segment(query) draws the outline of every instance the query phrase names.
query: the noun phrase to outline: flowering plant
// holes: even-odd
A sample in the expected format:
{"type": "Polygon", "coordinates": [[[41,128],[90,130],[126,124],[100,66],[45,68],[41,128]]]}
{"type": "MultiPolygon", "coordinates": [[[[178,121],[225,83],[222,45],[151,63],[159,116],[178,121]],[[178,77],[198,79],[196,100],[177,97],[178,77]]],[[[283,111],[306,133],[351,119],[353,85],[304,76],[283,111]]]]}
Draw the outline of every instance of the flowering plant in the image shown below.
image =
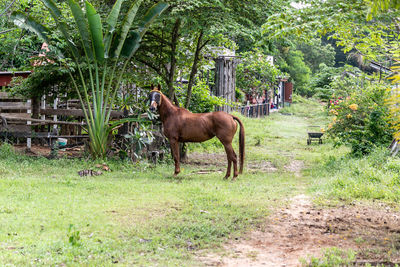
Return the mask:
{"type": "Polygon", "coordinates": [[[368,154],[375,146],[387,144],[391,141],[393,132],[390,126],[388,116],[388,108],[384,101],[386,94],[386,85],[379,83],[368,83],[365,88],[353,93],[349,96],[345,98],[335,98],[331,99],[328,113],[331,115],[331,121],[328,125],[327,130],[328,135],[333,138],[335,145],[350,145],[353,154],[358,155],[368,154]]]}

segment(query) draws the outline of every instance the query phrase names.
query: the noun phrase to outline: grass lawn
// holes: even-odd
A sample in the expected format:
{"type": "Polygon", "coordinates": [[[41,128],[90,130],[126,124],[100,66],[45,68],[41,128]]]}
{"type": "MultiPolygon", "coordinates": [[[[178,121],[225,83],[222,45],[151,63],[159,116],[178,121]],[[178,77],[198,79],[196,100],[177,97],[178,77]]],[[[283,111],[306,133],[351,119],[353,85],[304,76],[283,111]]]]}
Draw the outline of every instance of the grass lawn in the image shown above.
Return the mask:
{"type": "MultiPolygon", "coordinates": [[[[178,178],[172,178],[173,164],[160,164],[154,167],[146,163],[135,164],[112,161],[107,162],[112,171],[93,177],[80,177],[77,172],[84,169],[94,168],[95,162],[89,160],[75,159],[50,160],[16,155],[9,146],[1,146],[0,152],[0,265],[18,266],[25,265],[62,265],[107,266],[112,264],[127,265],[155,265],[168,266],[199,265],[192,254],[201,249],[216,249],[221,243],[258,225],[273,211],[274,207],[281,205],[292,195],[307,192],[320,179],[315,176],[323,171],[310,171],[317,166],[323,164],[327,158],[345,153],[346,149],[333,150],[331,144],[306,146],[307,127],[311,125],[326,125],[326,119],[322,107],[313,101],[288,108],[285,112],[293,115],[274,114],[264,119],[252,119],[242,118],[246,129],[246,164],[257,166],[269,161],[277,170],[273,172],[267,172],[253,168],[245,168],[245,173],[234,182],[222,180],[224,173],[216,172],[197,174],[201,166],[183,164],[183,171],[178,178]],[[294,161],[302,162],[307,173],[303,176],[287,167],[294,161]]],[[[223,148],[218,142],[212,140],[202,144],[191,144],[189,150],[200,153],[211,152],[223,154],[223,148]]],[[[208,169],[214,170],[216,166],[207,166],[208,169]]],[[[237,152],[237,138],[234,143],[237,152]]]]}

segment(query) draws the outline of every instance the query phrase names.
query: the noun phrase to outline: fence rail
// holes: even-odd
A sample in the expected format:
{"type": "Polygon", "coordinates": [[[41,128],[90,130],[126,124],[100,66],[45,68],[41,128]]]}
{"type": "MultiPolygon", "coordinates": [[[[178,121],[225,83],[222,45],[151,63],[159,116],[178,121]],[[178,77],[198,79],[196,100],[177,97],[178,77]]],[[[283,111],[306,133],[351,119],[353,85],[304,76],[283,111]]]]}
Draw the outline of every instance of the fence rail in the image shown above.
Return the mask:
{"type": "Polygon", "coordinates": [[[269,116],[270,111],[269,106],[269,104],[265,103],[261,103],[263,104],[258,104],[245,106],[239,107],[234,108],[234,110],[238,112],[247,117],[256,118],[262,117],[269,116]]]}

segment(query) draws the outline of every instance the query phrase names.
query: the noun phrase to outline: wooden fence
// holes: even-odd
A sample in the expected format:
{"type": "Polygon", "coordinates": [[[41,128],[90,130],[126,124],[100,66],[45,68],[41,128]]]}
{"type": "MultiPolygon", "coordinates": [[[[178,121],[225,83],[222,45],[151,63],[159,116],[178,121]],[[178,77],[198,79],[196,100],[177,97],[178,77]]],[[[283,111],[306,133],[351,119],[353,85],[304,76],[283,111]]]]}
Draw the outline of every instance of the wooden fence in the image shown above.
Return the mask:
{"type": "Polygon", "coordinates": [[[239,107],[234,108],[234,110],[238,112],[247,117],[255,118],[266,117],[264,116],[269,116],[270,111],[269,106],[269,104],[265,103],[261,103],[263,104],[258,104],[245,106],[239,107]]]}
{"type": "MultiPolygon", "coordinates": [[[[14,138],[19,142],[19,138],[26,139],[27,148],[31,149],[31,139],[43,139],[48,141],[50,146],[53,140],[60,138],[66,138],[74,143],[78,143],[82,139],[87,139],[88,135],[82,131],[82,126],[85,126],[84,115],[78,100],[69,100],[61,101],[58,97],[53,97],[51,104],[47,102],[44,96],[37,107],[32,103],[32,100],[11,96],[5,92],[0,92],[0,137],[7,139],[14,138]]],[[[111,118],[123,118],[123,112],[121,111],[111,111],[111,118]]]]}

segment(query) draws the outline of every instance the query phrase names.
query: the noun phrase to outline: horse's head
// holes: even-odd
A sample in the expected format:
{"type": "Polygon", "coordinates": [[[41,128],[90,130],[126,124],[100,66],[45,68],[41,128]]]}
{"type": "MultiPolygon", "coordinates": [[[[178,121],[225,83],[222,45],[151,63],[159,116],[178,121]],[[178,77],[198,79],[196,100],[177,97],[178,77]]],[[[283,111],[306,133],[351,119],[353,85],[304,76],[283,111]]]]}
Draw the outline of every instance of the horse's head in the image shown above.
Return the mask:
{"type": "Polygon", "coordinates": [[[150,111],[154,112],[158,107],[161,103],[161,96],[162,94],[160,88],[161,90],[161,86],[159,84],[158,87],[159,88],[151,86],[153,87],[152,91],[151,91],[149,96],[150,102],[150,111]]]}

